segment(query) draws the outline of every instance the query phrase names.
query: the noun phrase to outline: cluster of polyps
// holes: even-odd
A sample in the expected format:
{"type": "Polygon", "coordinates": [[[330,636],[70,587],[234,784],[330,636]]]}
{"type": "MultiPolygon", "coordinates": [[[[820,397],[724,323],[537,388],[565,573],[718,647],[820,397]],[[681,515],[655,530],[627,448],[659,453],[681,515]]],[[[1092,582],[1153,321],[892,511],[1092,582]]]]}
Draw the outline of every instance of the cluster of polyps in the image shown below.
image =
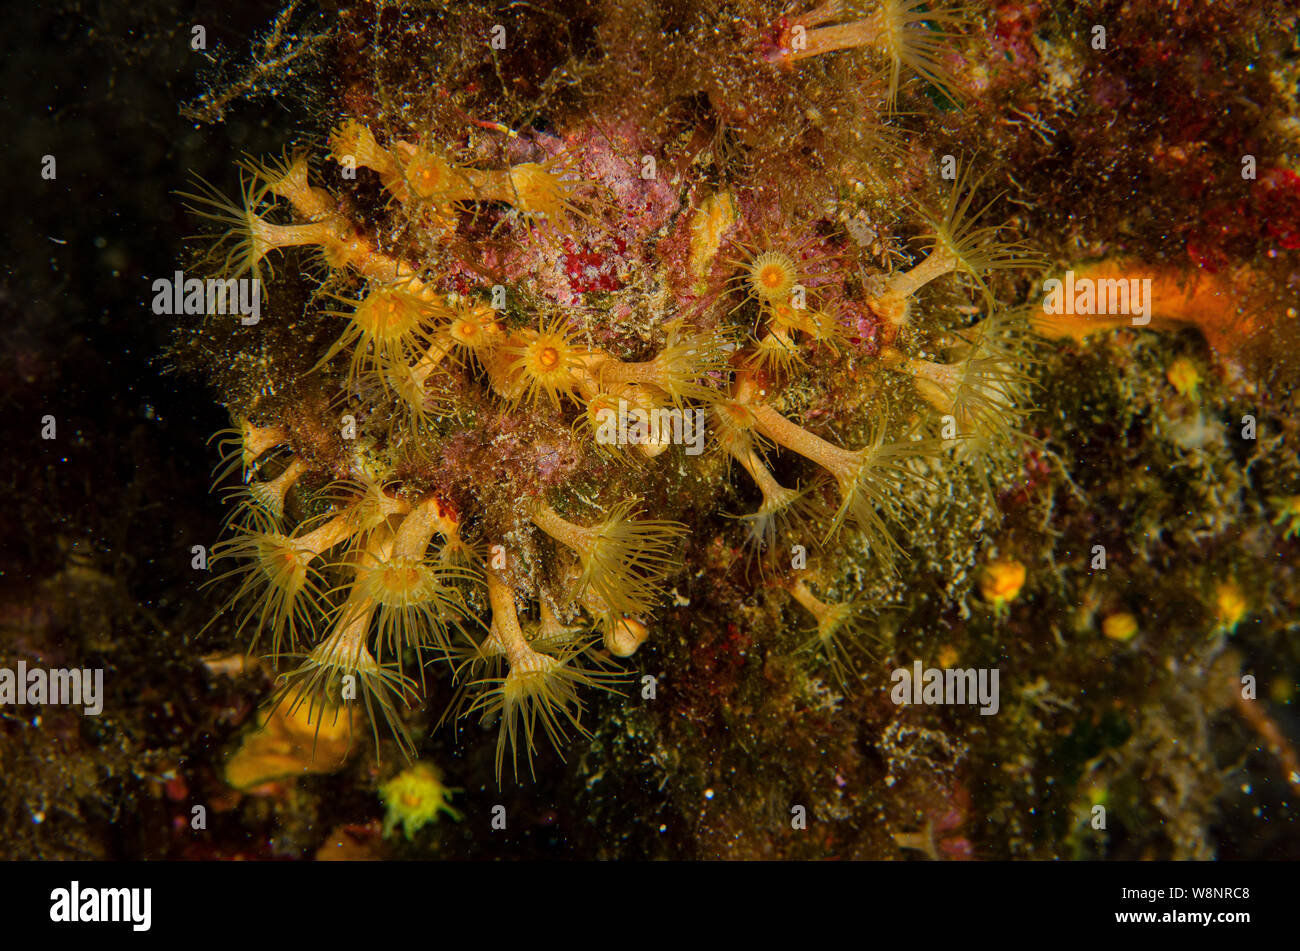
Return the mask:
{"type": "MultiPolygon", "coordinates": [[[[642,517],[636,503],[616,504],[590,525],[569,520],[540,496],[527,504],[527,519],[554,544],[555,560],[567,574],[554,606],[541,597],[542,622],[525,635],[504,566],[464,539],[459,515],[437,491],[418,495],[360,464],[316,498],[326,511],[302,521],[286,516],[286,498],[314,467],[294,449],[294,434],[283,424],[258,425],[246,420],[228,434],[223,474],[244,473],[230,539],[216,546],[214,562],[239,582],[230,603],[254,641],[267,634],[274,656],[299,662],[280,677],[278,701],[324,709],[342,700],[363,699],[374,720],[382,715],[405,745],[398,709],[420,697],[426,661],[441,658],[480,676],[465,685],[459,710],[501,716],[498,772],[522,725],[530,756],[539,716],[549,738],[559,741],[565,721],[582,731],[579,686],[612,687],[614,676],[583,664],[596,641],[614,656],[630,656],[647,636],[645,621],[657,603],[684,525],[642,517]],[[483,626],[468,607],[468,589],[486,583],[492,623],[483,626]],[[414,658],[418,681],[402,666],[414,658]]],[[[494,309],[475,297],[447,295],[410,263],[382,251],[345,216],[330,193],[309,184],[307,159],[302,155],[276,167],[246,166],[243,206],[230,205],[213,192],[191,196],[200,212],[231,227],[221,241],[227,272],[261,271],[273,250],[312,246],[328,268],[361,285],[357,297],[330,296],[339,307],[325,312],[345,325],[315,369],[346,360],[345,388],[380,390],[392,396],[407,440],[417,442],[454,402],[455,385],[484,387],[508,410],[573,412],[594,431],[612,402],[647,411],[714,398],[710,375],[725,370],[731,351],[723,335],[700,331],[674,330],[657,356],[633,362],[584,343],[563,316],[542,316],[535,327],[507,327],[494,309]],[[297,222],[274,223],[271,211],[279,201],[291,207],[297,222]]],[[[468,202],[499,202],[562,229],[580,209],[574,197],[575,182],[537,162],[493,172],[454,165],[439,152],[400,141],[382,149],[368,129],[350,121],[333,135],[334,157],[344,164],[370,168],[411,217],[433,232],[450,234],[460,208],[468,202]]],[[[672,431],[637,443],[635,451],[652,458],[665,450],[672,431]]],[[[509,558],[500,538],[489,549],[509,558]]]]}
{"type": "MultiPolygon", "coordinates": [[[[265,465],[284,464],[280,474],[247,485],[231,523],[234,535],[214,548],[214,564],[236,563],[217,579],[240,579],[230,604],[255,643],[266,634],[279,661],[297,657],[298,667],[281,674],[276,700],[293,708],[306,703],[315,717],[345,700],[363,700],[374,724],[382,715],[404,747],[407,743],[398,708],[416,702],[423,690],[425,661],[442,658],[474,673],[486,664],[487,672],[466,685],[473,702],[456,704],[465,713],[501,714],[497,764],[500,774],[507,744],[514,750],[521,721],[530,754],[539,716],[548,736],[559,743],[566,720],[582,731],[579,685],[613,689],[615,674],[585,666],[581,658],[592,646],[587,624],[565,626],[543,599],[540,620],[526,636],[519,620],[514,590],[462,535],[460,518],[434,494],[413,501],[376,483],[334,483],[326,512],[293,525],[284,516],[286,496],[310,468],[286,449],[288,434],[276,426],[245,425],[230,434],[232,464],[273,456],[265,465]],[[466,603],[467,588],[486,580],[492,622],[480,637],[471,633],[478,622],[466,603]],[[403,670],[404,659],[414,656],[418,681],[403,670]]],[[[603,647],[614,656],[631,656],[648,634],[639,617],[652,612],[664,577],[674,568],[673,545],[684,527],[675,522],[638,518],[631,503],[620,505],[592,526],[572,523],[539,498],[531,505],[531,523],[573,554],[565,608],[582,607],[603,630],[603,647]]]]}
{"type": "MultiPolygon", "coordinates": [[[[274,656],[298,661],[279,678],[278,702],[310,705],[314,716],[343,700],[360,699],[406,743],[399,710],[422,696],[426,663],[445,660],[461,681],[456,712],[501,718],[496,767],[502,771],[507,746],[516,765],[521,724],[528,757],[541,733],[558,744],[571,728],[584,733],[582,687],[613,689],[617,676],[604,662],[635,653],[672,571],[684,524],[647,517],[631,500],[579,520],[561,497],[525,499],[521,523],[497,537],[466,539],[466,519],[437,488],[416,490],[370,460],[333,466],[313,517],[291,517],[286,502],[297,485],[322,467],[287,424],[243,421],[230,435],[225,470],[245,475],[230,537],[214,553],[238,587],[230,603],[255,640],[268,634],[274,656]],[[507,536],[524,529],[557,567],[555,583],[532,585],[540,621],[520,620],[520,559],[507,536]],[[485,624],[469,606],[484,587],[492,617],[485,624]]],[[[701,202],[691,272],[728,271],[707,323],[675,322],[657,356],[630,362],[594,345],[558,310],[540,314],[535,325],[519,326],[473,293],[448,293],[429,269],[379,247],[327,191],[309,184],[307,158],[301,155],[274,167],[245,166],[243,203],[235,206],[211,191],[191,196],[200,213],[229,226],[218,244],[226,273],[262,272],[273,253],[294,247],[313,248],[333,278],[328,315],[344,326],[316,369],[347,363],[343,389],[389,394],[404,442],[416,444],[456,408],[457,394],[471,389],[509,412],[548,413],[594,438],[603,414],[622,404],[647,413],[690,403],[708,406],[718,446],[755,480],[763,499],[749,521],[754,542],[771,547],[778,522],[812,515],[822,494],[838,497],[823,540],[854,524],[881,565],[891,567],[902,549],[894,534],[916,506],[945,440],[913,437],[890,441],[882,418],[859,449],[843,448],[796,423],[782,400],[782,385],[801,370],[805,348],[843,346],[844,331],[832,296],[820,294],[829,260],[816,240],[732,239],[732,258],[721,253],[738,205],[730,199],[701,202]],[[798,454],[826,474],[829,488],[781,486],[765,459],[773,446],[798,454]],[[725,319],[745,306],[759,315],[746,342],[725,319]],[[276,206],[292,210],[293,222],[271,221],[276,206]]],[[[507,207],[519,226],[568,232],[600,221],[582,196],[587,186],[558,160],[490,170],[456,163],[446,151],[397,139],[382,147],[367,127],[349,120],[331,136],[332,158],[345,168],[371,169],[405,220],[431,241],[453,241],[460,215],[484,202],[507,207]]],[[[914,378],[917,394],[954,421],[956,441],[1006,434],[1020,416],[1021,357],[1001,333],[962,331],[947,365],[889,350],[883,366],[914,378]]],[[[986,272],[1030,263],[1022,248],[997,243],[994,229],[974,226],[969,182],[960,180],[943,212],[932,216],[933,246],[916,268],[864,283],[861,304],[896,329],[912,323],[912,298],[923,285],[947,274],[964,275],[987,293],[986,272]]],[[[857,630],[852,605],[824,603],[802,582],[786,589],[818,619],[816,646],[846,682],[849,636],[857,630]]],[[[661,438],[621,451],[654,458],[668,447],[661,438]]],[[[982,327],[1004,326],[1000,315],[982,327]]]]}

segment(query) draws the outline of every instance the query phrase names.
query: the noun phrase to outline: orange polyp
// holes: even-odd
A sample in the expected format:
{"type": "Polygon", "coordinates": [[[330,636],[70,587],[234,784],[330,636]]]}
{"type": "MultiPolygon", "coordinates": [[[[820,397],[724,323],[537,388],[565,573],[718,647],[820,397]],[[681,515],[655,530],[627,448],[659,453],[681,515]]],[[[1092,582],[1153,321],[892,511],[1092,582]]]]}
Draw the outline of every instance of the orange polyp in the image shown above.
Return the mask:
{"type": "Polygon", "coordinates": [[[405,182],[417,196],[426,199],[435,199],[440,202],[451,202],[467,200],[473,197],[474,191],[463,171],[439,154],[413,147],[402,149],[409,153],[404,168],[405,182]]]}
{"type": "Polygon", "coordinates": [[[419,326],[421,314],[414,302],[395,292],[381,290],[370,294],[360,305],[352,317],[367,335],[381,341],[394,341],[410,333],[419,326]]]}
{"type": "Polygon", "coordinates": [[[454,322],[450,331],[457,342],[470,346],[476,345],[482,336],[481,332],[482,328],[476,321],[466,318],[454,322]]]}
{"type": "Polygon", "coordinates": [[[449,180],[448,168],[428,155],[418,155],[416,159],[407,165],[406,170],[408,181],[414,186],[417,193],[424,197],[430,197],[444,190],[449,180]]]}
{"type": "Polygon", "coordinates": [[[458,349],[472,359],[481,358],[503,335],[495,317],[495,311],[484,305],[474,305],[470,307],[462,306],[455,308],[453,318],[441,333],[440,338],[442,349],[447,352],[458,349]]]}
{"type": "Polygon", "coordinates": [[[758,255],[750,265],[748,277],[748,282],[754,295],[765,301],[774,302],[784,302],[790,295],[797,281],[797,275],[794,262],[788,256],[778,252],[766,251],[758,255]]]}
{"type": "Polygon", "coordinates": [[[527,398],[529,402],[537,402],[544,393],[551,404],[559,408],[561,394],[576,399],[574,391],[578,384],[578,371],[582,366],[582,352],[574,344],[571,334],[561,319],[555,319],[533,331],[526,331],[519,335],[514,335],[504,348],[503,355],[510,362],[502,366],[504,387],[515,400],[527,398]]]}

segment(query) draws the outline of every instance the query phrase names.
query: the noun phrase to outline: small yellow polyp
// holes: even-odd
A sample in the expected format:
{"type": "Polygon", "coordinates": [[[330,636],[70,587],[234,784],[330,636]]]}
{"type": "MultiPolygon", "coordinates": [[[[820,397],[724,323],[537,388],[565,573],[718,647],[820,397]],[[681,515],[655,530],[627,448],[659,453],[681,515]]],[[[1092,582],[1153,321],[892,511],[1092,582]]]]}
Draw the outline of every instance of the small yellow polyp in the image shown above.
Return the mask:
{"type": "Polygon", "coordinates": [[[1106,638],[1119,642],[1126,642],[1132,639],[1138,632],[1137,620],[1132,614],[1124,612],[1110,615],[1104,619],[1102,627],[1103,633],[1106,638]]]}
{"type": "Polygon", "coordinates": [[[1027,574],[1025,565],[1013,559],[1006,559],[993,562],[986,566],[980,577],[980,593],[994,608],[996,615],[1005,615],[1008,605],[1017,598],[1026,580],[1027,574]]]}
{"type": "Polygon", "coordinates": [[[1216,619],[1219,629],[1231,633],[1248,613],[1248,605],[1244,594],[1239,586],[1233,582],[1225,582],[1216,586],[1214,600],[1216,619]]]}
{"type": "Polygon", "coordinates": [[[444,813],[457,822],[463,817],[459,811],[450,806],[449,801],[454,790],[443,785],[438,771],[430,763],[418,762],[379,787],[379,794],[387,809],[382,835],[389,837],[396,826],[401,825],[404,835],[408,840],[424,826],[437,821],[440,815],[444,813]]]}
{"type": "Polygon", "coordinates": [[[1198,387],[1202,381],[1200,375],[1192,362],[1186,358],[1178,358],[1172,362],[1166,372],[1166,377],[1170,383],[1179,394],[1194,399],[1198,397],[1198,387]]]}

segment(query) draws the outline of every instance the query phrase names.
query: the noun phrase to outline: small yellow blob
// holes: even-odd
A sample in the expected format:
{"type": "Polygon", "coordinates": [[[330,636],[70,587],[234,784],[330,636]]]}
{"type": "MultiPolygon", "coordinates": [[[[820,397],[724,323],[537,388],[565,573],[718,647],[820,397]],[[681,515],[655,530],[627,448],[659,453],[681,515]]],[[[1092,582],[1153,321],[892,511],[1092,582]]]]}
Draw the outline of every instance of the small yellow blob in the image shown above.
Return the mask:
{"type": "Polygon", "coordinates": [[[1284,677],[1279,676],[1272,679],[1269,685],[1269,696],[1274,703],[1283,704],[1289,704],[1293,699],[1295,692],[1295,684],[1284,677]]]}
{"type": "Polygon", "coordinates": [[[1138,632],[1138,626],[1136,618],[1130,613],[1125,612],[1110,615],[1104,619],[1102,626],[1104,636],[1112,640],[1120,642],[1126,642],[1132,639],[1138,632]]]}
{"type": "Polygon", "coordinates": [[[605,630],[604,645],[615,657],[631,657],[648,637],[648,627],[636,619],[624,616],[605,630]]]}
{"type": "Polygon", "coordinates": [[[1170,383],[1179,394],[1194,399],[1198,398],[1198,387],[1203,380],[1192,362],[1184,357],[1180,357],[1171,363],[1165,375],[1170,383]]]}
{"type": "Polygon", "coordinates": [[[1238,585],[1233,582],[1226,582],[1218,585],[1215,591],[1215,611],[1219,629],[1231,633],[1246,615],[1248,610],[1247,602],[1243,593],[1238,585]]]}
{"type": "Polygon", "coordinates": [[[938,657],[938,665],[942,668],[951,668],[956,666],[959,658],[959,652],[951,645],[944,645],[940,650],[938,657]]]}
{"type": "Polygon", "coordinates": [[[383,831],[384,838],[389,837],[394,828],[400,824],[408,840],[424,826],[437,821],[442,812],[459,822],[463,815],[448,804],[451,794],[456,791],[443,785],[438,771],[430,763],[418,762],[379,787],[379,794],[387,808],[383,831]]]}
{"type": "Polygon", "coordinates": [[[1006,613],[1008,605],[1017,598],[1026,580],[1027,573],[1024,565],[1013,559],[1006,559],[989,563],[982,572],[979,583],[981,595],[994,607],[995,613],[1000,616],[1006,613]]]}

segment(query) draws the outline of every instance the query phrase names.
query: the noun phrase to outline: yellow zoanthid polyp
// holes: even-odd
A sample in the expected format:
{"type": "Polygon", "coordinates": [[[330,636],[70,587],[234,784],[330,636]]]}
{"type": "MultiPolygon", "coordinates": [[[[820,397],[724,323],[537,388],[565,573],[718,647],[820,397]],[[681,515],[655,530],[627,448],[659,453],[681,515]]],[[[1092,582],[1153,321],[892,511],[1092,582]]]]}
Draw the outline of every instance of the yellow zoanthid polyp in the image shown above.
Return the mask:
{"type": "Polygon", "coordinates": [[[278,520],[283,516],[286,497],[295,484],[310,470],[310,466],[301,459],[293,458],[279,475],[266,481],[252,479],[242,488],[228,496],[226,500],[228,505],[231,499],[238,499],[241,503],[258,510],[278,520]]]}
{"type": "Polygon", "coordinates": [[[457,822],[463,818],[462,814],[450,804],[451,796],[459,790],[446,787],[439,772],[430,762],[418,761],[379,786],[379,794],[387,809],[383,827],[383,835],[388,838],[399,824],[405,837],[409,840],[424,827],[437,821],[443,814],[457,822]]]}
{"type": "Polygon", "coordinates": [[[548,600],[544,599],[539,602],[539,618],[526,626],[526,635],[531,646],[540,651],[553,654],[573,648],[586,646],[591,640],[591,633],[588,625],[580,623],[567,623],[561,620],[555,609],[548,600]]]}
{"type": "Polygon", "coordinates": [[[287,430],[278,424],[260,427],[243,418],[237,426],[217,431],[208,441],[217,441],[220,458],[213,470],[213,488],[223,483],[238,471],[242,480],[247,480],[259,458],[270,450],[285,444],[289,437],[287,430]]]}
{"type": "Polygon", "coordinates": [[[845,335],[844,330],[831,307],[813,306],[814,302],[808,301],[807,306],[795,308],[788,303],[774,303],[764,310],[773,332],[783,332],[788,340],[793,333],[801,333],[814,342],[824,344],[834,351],[839,349],[845,335]]]}
{"type": "Polygon", "coordinates": [[[972,468],[990,500],[994,493],[994,474],[1012,469],[1026,449],[1042,446],[1039,441],[1023,431],[1024,422],[1034,410],[1032,368],[1040,361],[1036,353],[1038,342],[1021,313],[997,311],[974,326],[948,334],[953,362],[943,363],[918,357],[906,357],[889,347],[881,354],[886,367],[911,376],[918,395],[942,415],[938,421],[941,438],[952,447],[956,462],[972,468]]]}
{"type": "Polygon", "coordinates": [[[977,224],[996,199],[972,211],[974,196],[980,182],[971,179],[968,169],[955,176],[943,208],[939,211],[919,209],[930,227],[926,258],[909,270],[895,273],[877,290],[867,296],[868,307],[895,327],[909,323],[909,301],[925,284],[950,273],[965,275],[978,288],[989,307],[994,304],[994,296],[985,279],[990,272],[1013,269],[1035,269],[1043,264],[1042,257],[1022,243],[998,240],[999,226],[977,224]]]}
{"type": "Polygon", "coordinates": [[[480,713],[485,721],[499,715],[501,721],[496,753],[496,774],[499,783],[502,774],[506,747],[510,748],[513,774],[518,778],[517,760],[521,726],[530,773],[533,768],[533,753],[540,730],[558,750],[564,745],[570,728],[583,735],[590,735],[580,722],[583,708],[579,687],[613,690],[619,676],[612,672],[583,668],[577,660],[582,650],[570,648],[557,655],[541,652],[530,645],[519,623],[514,591],[490,568],[487,574],[488,592],[492,610],[492,651],[505,659],[508,669],[505,675],[491,674],[472,685],[483,690],[465,714],[480,713]]]}
{"type": "Polygon", "coordinates": [[[465,600],[463,588],[479,581],[476,571],[441,560],[429,551],[435,534],[454,533],[442,502],[433,496],[415,505],[396,527],[390,546],[363,551],[357,561],[353,586],[361,598],[375,604],[376,658],[382,661],[387,647],[402,665],[404,651],[413,651],[423,690],[425,652],[433,648],[445,654],[451,647],[450,628],[456,628],[473,617],[465,600]]]}
{"type": "Polygon", "coordinates": [[[590,222],[594,220],[593,213],[586,208],[579,197],[584,187],[584,182],[568,170],[561,159],[553,159],[545,163],[528,162],[512,166],[502,175],[498,175],[494,191],[488,196],[512,205],[523,215],[544,220],[561,233],[572,232],[576,227],[574,219],[590,222]]]}
{"type": "Polygon", "coordinates": [[[636,518],[639,510],[636,501],[626,501],[612,506],[601,520],[590,526],[581,526],[566,519],[540,499],[533,507],[531,517],[534,524],[548,535],[576,553],[581,563],[581,572],[576,584],[575,597],[580,598],[590,590],[611,613],[601,620],[608,624],[616,623],[619,615],[648,614],[660,596],[662,580],[676,565],[673,553],[676,541],[686,532],[686,525],[669,520],[636,518]]]}
{"type": "Polygon", "coordinates": [[[470,366],[481,364],[488,353],[502,343],[506,336],[497,319],[497,312],[485,303],[474,301],[463,301],[454,306],[450,315],[440,331],[439,342],[459,359],[470,366]]]}
{"type": "Polygon", "coordinates": [[[525,330],[511,335],[501,348],[506,374],[518,384],[510,388],[517,391],[516,399],[534,404],[544,397],[556,409],[560,409],[562,397],[577,401],[578,374],[585,368],[585,351],[576,344],[574,336],[563,317],[556,317],[548,321],[541,322],[536,330],[525,330]]]}
{"type": "MultiPolygon", "coordinates": [[[[812,294],[817,286],[836,279],[842,269],[842,261],[826,240],[785,221],[742,219],[733,236],[726,242],[727,250],[721,257],[728,277],[718,289],[734,297],[733,311],[756,306],[757,312],[753,325],[754,333],[765,318],[770,321],[774,310],[780,308],[800,310],[813,304],[812,294]]],[[[751,196],[748,200],[753,203],[759,199],[751,196]]]]}
{"type": "Polygon", "coordinates": [[[648,638],[649,630],[646,624],[634,618],[623,617],[606,627],[603,638],[603,645],[613,656],[622,658],[631,657],[648,638]]]}
{"type": "Polygon", "coordinates": [[[680,331],[674,330],[659,353],[651,360],[639,362],[623,362],[607,354],[598,354],[591,360],[587,371],[599,389],[607,390],[619,384],[637,384],[653,386],[663,392],[677,406],[687,401],[713,401],[722,394],[711,382],[711,376],[722,373],[728,365],[733,344],[724,334],[704,331],[680,331]]]}
{"type": "Polygon", "coordinates": [[[1131,612],[1119,612],[1105,616],[1102,625],[1102,632],[1105,637],[1111,640],[1123,643],[1130,641],[1139,633],[1139,627],[1137,619],[1131,612]]]}
{"type": "Polygon", "coordinates": [[[257,175],[245,169],[240,170],[240,199],[232,200],[201,176],[194,175],[196,191],[176,193],[187,200],[187,209],[196,216],[220,226],[221,230],[211,237],[209,256],[219,274],[233,279],[246,275],[263,280],[274,276],[274,268],[265,259],[269,252],[282,246],[272,241],[263,215],[273,206],[268,187],[257,175]]]}
{"type": "Polygon", "coordinates": [[[980,574],[979,581],[980,592],[985,601],[993,607],[996,615],[1004,618],[1009,611],[1009,605],[1019,597],[1027,578],[1027,569],[1023,563],[1013,558],[1003,558],[987,564],[980,574]]]}
{"type": "Polygon", "coordinates": [[[779,483],[759,453],[760,436],[752,431],[757,422],[746,404],[725,400],[715,407],[713,415],[719,446],[749,474],[763,497],[757,510],[741,517],[748,528],[747,547],[754,549],[772,549],[779,527],[789,523],[804,521],[812,516],[814,510],[809,498],[810,486],[802,489],[789,488],[779,483]]]}
{"type": "Polygon", "coordinates": [[[354,119],[347,119],[330,133],[329,140],[331,157],[346,168],[369,168],[378,174],[385,187],[391,189],[402,182],[401,166],[390,153],[381,147],[368,127],[354,119]]]}
{"type": "Polygon", "coordinates": [[[862,605],[856,602],[829,602],[821,600],[813,591],[801,577],[785,587],[791,597],[813,615],[816,623],[804,648],[820,654],[840,687],[846,691],[863,678],[861,672],[864,661],[874,659],[865,644],[865,626],[861,621],[862,605]]]}
{"type": "Polygon", "coordinates": [[[744,282],[748,292],[758,299],[766,303],[787,302],[798,278],[798,271],[795,263],[787,254],[771,250],[758,253],[747,265],[744,275],[744,282]]]}
{"type": "Polygon", "coordinates": [[[472,197],[473,190],[463,170],[452,163],[442,149],[428,146],[420,147],[404,142],[395,143],[406,187],[415,197],[441,204],[463,201],[472,197]]]}
{"type": "Polygon", "coordinates": [[[418,296],[400,285],[372,287],[361,299],[353,302],[351,311],[328,312],[347,321],[344,331],[317,364],[318,368],[328,363],[339,353],[347,352],[351,355],[348,378],[354,382],[366,375],[372,375],[384,385],[389,385],[391,375],[418,360],[430,346],[434,323],[448,315],[450,310],[439,301],[418,296]]]}
{"type": "Polygon", "coordinates": [[[352,597],[333,614],[333,630],[306,654],[284,655],[301,659],[299,666],[278,676],[269,709],[274,710],[285,704],[290,716],[305,708],[308,721],[320,725],[327,717],[332,720],[340,715],[343,705],[361,700],[370,721],[375,747],[379,749],[378,722],[383,718],[403,754],[409,758],[413,750],[412,742],[401,719],[401,709],[411,707],[419,695],[415,683],[395,666],[378,662],[366,644],[375,604],[361,597],[352,597]]]}
{"type": "Polygon", "coordinates": [[[344,168],[344,174],[354,174],[357,167],[369,168],[377,174],[384,188],[395,201],[408,208],[412,215],[419,216],[431,235],[443,238],[454,232],[457,221],[455,203],[471,200],[475,191],[464,170],[452,163],[443,150],[435,146],[422,147],[402,140],[391,141],[389,150],[380,146],[369,128],[354,120],[347,120],[330,134],[331,156],[344,168]]]}
{"type": "MultiPolygon", "coordinates": [[[[283,643],[293,648],[305,634],[313,630],[328,601],[321,558],[335,548],[371,531],[392,515],[405,511],[406,503],[386,495],[380,487],[340,483],[332,488],[337,501],[329,510],[290,527],[284,524],[282,499],[275,506],[258,506],[259,496],[254,494],[237,506],[227,525],[232,536],[212,546],[212,567],[221,569],[229,561],[234,565],[216,575],[208,584],[215,585],[238,579],[239,586],[213,620],[228,610],[237,611],[239,633],[252,626],[251,643],[256,644],[264,633],[270,633],[272,654],[279,654],[283,643]]],[[[297,471],[293,459],[285,471],[297,471]]]]}
{"type": "Polygon", "coordinates": [[[916,503],[910,490],[927,481],[927,477],[910,464],[913,460],[933,456],[939,447],[938,440],[909,440],[902,442],[886,442],[884,426],[876,423],[871,441],[859,450],[847,450],[830,443],[784,417],[766,403],[751,406],[759,431],[776,443],[818,464],[834,478],[842,501],[831,521],[825,537],[831,538],[848,519],[856,524],[868,538],[873,554],[883,565],[891,567],[901,549],[888,528],[888,521],[897,521],[916,503]]]}
{"type": "Polygon", "coordinates": [[[746,363],[775,373],[788,374],[797,367],[807,365],[800,349],[787,330],[778,326],[764,333],[753,341],[745,357],[746,363]]]}
{"type": "Polygon", "coordinates": [[[904,68],[920,76],[954,100],[953,80],[944,60],[951,52],[952,41],[959,35],[955,30],[967,24],[968,16],[962,4],[933,3],[928,0],[827,0],[807,13],[793,17],[780,54],[789,63],[840,51],[864,48],[886,59],[889,76],[889,106],[893,109],[904,68]],[[797,26],[804,30],[796,43],[792,29],[797,26]]]}
{"type": "Polygon", "coordinates": [[[347,533],[344,521],[338,517],[320,519],[323,523],[309,531],[291,535],[279,530],[276,519],[265,513],[246,509],[231,525],[234,535],[213,545],[212,564],[215,569],[234,561],[234,566],[219,573],[208,583],[218,585],[228,580],[239,579],[239,586],[213,620],[227,610],[238,610],[237,632],[241,633],[251,625],[250,644],[257,645],[264,632],[270,634],[272,652],[279,654],[282,642],[294,647],[305,631],[310,631],[326,597],[320,570],[312,564],[323,552],[346,539],[347,533]]]}

